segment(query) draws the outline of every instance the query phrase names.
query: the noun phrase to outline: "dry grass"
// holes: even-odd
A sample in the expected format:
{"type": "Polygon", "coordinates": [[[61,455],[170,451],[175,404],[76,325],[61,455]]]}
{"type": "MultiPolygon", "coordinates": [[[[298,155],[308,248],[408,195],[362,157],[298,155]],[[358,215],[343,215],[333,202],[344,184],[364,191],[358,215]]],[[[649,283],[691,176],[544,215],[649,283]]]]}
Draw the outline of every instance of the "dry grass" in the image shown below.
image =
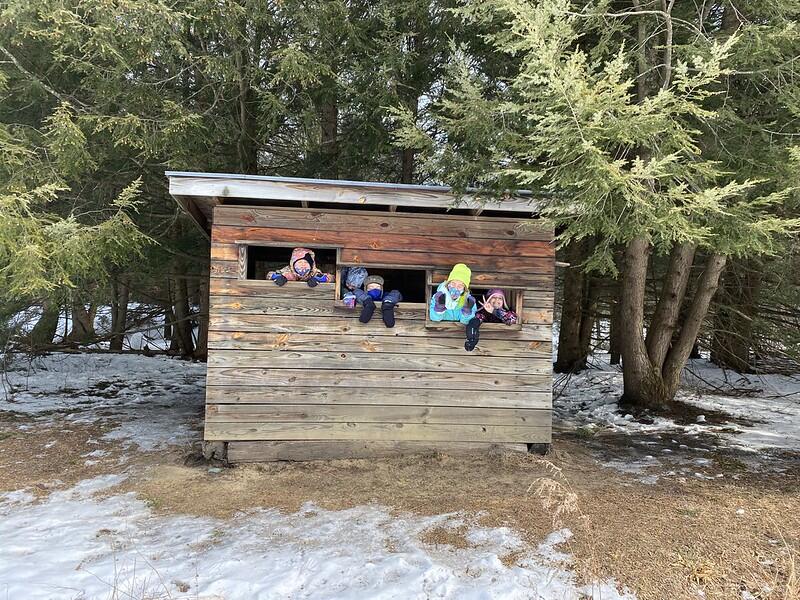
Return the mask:
{"type": "MultiPolygon", "coordinates": [[[[426,515],[459,512],[477,516],[483,526],[512,526],[534,547],[555,528],[567,526],[575,533],[565,549],[575,555],[575,567],[583,580],[612,577],[636,592],[640,600],[695,599],[701,590],[707,599],[740,599],[743,588],[762,600],[798,600],[798,563],[800,547],[800,476],[797,469],[783,476],[751,474],[735,469],[741,480],[662,479],[657,485],[642,485],[631,478],[601,467],[581,441],[561,440],[547,459],[529,455],[507,454],[455,457],[441,454],[380,460],[351,460],[295,464],[281,463],[243,466],[214,474],[203,468],[186,468],[176,454],[129,455],[129,463],[142,468],[121,487],[147,499],[156,511],[228,518],[237,511],[270,506],[293,512],[308,500],[332,510],[373,502],[398,510],[426,515]]],[[[114,444],[90,445],[88,439],[99,439],[107,425],[76,426],[65,422],[54,428],[37,427],[20,434],[14,423],[0,424],[0,451],[0,491],[36,486],[46,494],[58,478],[65,487],[88,477],[117,470],[121,449],[114,444]],[[88,467],[82,455],[101,446],[110,455],[88,467]]],[[[425,543],[467,548],[466,529],[439,527],[420,536],[425,543]]],[[[515,564],[522,556],[516,553],[501,558],[506,565],[515,564]]]]}

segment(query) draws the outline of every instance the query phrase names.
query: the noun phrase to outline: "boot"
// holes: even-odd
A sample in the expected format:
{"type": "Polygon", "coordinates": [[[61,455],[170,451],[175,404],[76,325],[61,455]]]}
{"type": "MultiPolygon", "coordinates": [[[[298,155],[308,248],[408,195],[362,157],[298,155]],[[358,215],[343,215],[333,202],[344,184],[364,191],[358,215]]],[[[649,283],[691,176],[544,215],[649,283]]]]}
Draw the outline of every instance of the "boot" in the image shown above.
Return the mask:
{"type": "Polygon", "coordinates": [[[382,305],[382,318],[384,323],[387,328],[393,328],[395,324],[395,316],[394,312],[396,305],[390,302],[384,302],[382,305]]]}
{"type": "Polygon", "coordinates": [[[472,352],[477,345],[479,340],[479,329],[481,322],[476,316],[468,322],[465,329],[466,337],[465,346],[464,344],[465,350],[472,352]]]}

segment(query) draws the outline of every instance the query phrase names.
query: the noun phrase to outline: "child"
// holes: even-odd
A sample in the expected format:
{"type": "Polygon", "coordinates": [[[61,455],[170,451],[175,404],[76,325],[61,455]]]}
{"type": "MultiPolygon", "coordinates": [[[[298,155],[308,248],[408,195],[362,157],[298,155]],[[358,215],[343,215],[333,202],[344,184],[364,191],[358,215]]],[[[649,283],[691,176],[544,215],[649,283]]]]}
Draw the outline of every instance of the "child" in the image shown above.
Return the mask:
{"type": "Polygon", "coordinates": [[[355,292],[357,290],[360,292],[366,278],[368,277],[368,273],[366,269],[362,267],[351,267],[345,269],[342,274],[344,281],[343,290],[344,294],[342,299],[345,306],[351,309],[355,308],[357,300],[355,292]]]}
{"type": "Polygon", "coordinates": [[[384,279],[379,276],[368,276],[364,281],[364,290],[356,289],[354,293],[356,297],[362,304],[362,310],[359,319],[361,323],[368,323],[372,318],[375,308],[375,302],[380,300],[382,303],[381,309],[383,322],[387,328],[392,328],[395,324],[395,316],[394,311],[397,304],[403,299],[401,294],[397,289],[384,294],[384,279]]]}
{"type": "Polygon", "coordinates": [[[314,251],[306,248],[295,248],[292,252],[289,265],[277,271],[270,271],[267,275],[267,279],[274,281],[278,286],[282,286],[288,281],[305,281],[309,287],[315,287],[320,283],[325,283],[334,282],[334,276],[321,272],[315,265],[315,256],[314,251]]]}
{"type": "Polygon", "coordinates": [[[439,285],[436,292],[431,299],[429,314],[432,321],[453,321],[465,324],[466,341],[464,346],[466,351],[473,351],[478,342],[480,321],[476,317],[476,300],[469,292],[469,287],[471,276],[471,271],[465,264],[461,263],[454,266],[447,280],[439,285]]]}
{"type": "Polygon", "coordinates": [[[503,323],[507,325],[515,325],[518,321],[518,315],[514,312],[509,310],[503,289],[495,288],[489,290],[482,300],[481,307],[475,316],[483,323],[503,323]]]}

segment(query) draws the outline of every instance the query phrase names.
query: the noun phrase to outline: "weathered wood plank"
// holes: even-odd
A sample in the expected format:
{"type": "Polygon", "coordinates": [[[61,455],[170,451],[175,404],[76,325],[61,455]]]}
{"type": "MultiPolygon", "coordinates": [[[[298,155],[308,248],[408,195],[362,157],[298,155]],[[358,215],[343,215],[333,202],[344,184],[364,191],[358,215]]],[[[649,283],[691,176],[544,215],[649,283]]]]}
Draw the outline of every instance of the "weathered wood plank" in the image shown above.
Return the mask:
{"type": "Polygon", "coordinates": [[[326,182],[260,178],[171,176],[169,190],[171,195],[230,198],[273,199],[326,203],[388,206],[392,205],[446,209],[455,204],[461,208],[482,208],[531,214],[538,211],[537,201],[531,197],[520,196],[485,202],[469,195],[457,199],[451,192],[426,186],[391,187],[360,182],[326,182]]]}
{"type": "Polygon", "coordinates": [[[317,440],[321,439],[342,440],[433,441],[495,442],[541,443],[550,441],[551,428],[547,426],[511,426],[462,424],[458,425],[383,423],[205,423],[204,439],[211,441],[260,440],[317,440]]]}
{"type": "Polygon", "coordinates": [[[552,372],[552,361],[551,357],[532,358],[475,356],[462,349],[461,354],[393,354],[362,352],[302,352],[271,350],[214,350],[208,354],[208,367],[276,369],[304,368],[316,370],[336,369],[342,370],[450,372],[469,371],[473,373],[500,374],[548,374],[552,372]]]}
{"type": "Polygon", "coordinates": [[[332,209],[328,210],[275,207],[248,207],[218,206],[214,213],[214,224],[222,226],[255,227],[265,227],[285,229],[321,230],[362,233],[378,232],[396,235],[416,235],[472,239],[514,239],[550,242],[553,238],[553,228],[544,226],[542,221],[510,218],[478,217],[462,215],[394,213],[377,213],[365,211],[332,209]]]}
{"type": "Polygon", "coordinates": [[[420,252],[397,252],[373,250],[355,250],[343,247],[340,251],[340,265],[391,265],[440,269],[462,262],[479,271],[487,271],[497,273],[503,273],[507,276],[525,273],[531,274],[552,275],[554,271],[554,260],[550,258],[517,257],[473,255],[467,256],[459,254],[420,252]]]}
{"type": "Polygon", "coordinates": [[[334,298],[335,284],[319,284],[316,288],[311,288],[304,282],[288,282],[282,286],[278,286],[274,282],[266,280],[248,280],[212,278],[210,284],[210,294],[215,297],[226,296],[243,296],[255,298],[280,297],[287,297],[322,300],[334,298]]]}
{"type": "MultiPolygon", "coordinates": [[[[312,318],[289,316],[236,314],[217,314],[212,310],[210,317],[210,331],[249,332],[258,332],[268,334],[344,334],[360,336],[366,335],[427,337],[440,336],[464,339],[464,327],[456,323],[448,331],[432,333],[425,328],[424,319],[398,320],[394,328],[386,328],[380,318],[374,317],[370,323],[362,324],[355,318],[340,315],[338,310],[336,316],[316,316],[312,318]]],[[[551,325],[524,324],[520,330],[512,330],[506,327],[489,330],[481,334],[481,338],[524,341],[552,341],[551,325]]]]}
{"type": "Polygon", "coordinates": [[[551,389],[552,379],[550,374],[493,374],[432,372],[320,370],[305,368],[288,369],[208,367],[207,374],[208,385],[255,385],[289,387],[297,385],[306,386],[395,389],[419,388],[462,390],[542,391],[551,389]]]}
{"type": "Polygon", "coordinates": [[[304,423],[308,422],[329,423],[389,423],[504,425],[549,426],[552,420],[551,409],[494,408],[449,406],[426,406],[331,404],[207,404],[205,414],[205,423],[304,423]]]}
{"type": "MultiPolygon", "coordinates": [[[[450,353],[463,351],[463,339],[434,336],[423,337],[405,336],[397,336],[314,334],[265,334],[253,332],[230,332],[210,331],[209,336],[209,349],[244,350],[357,352],[419,354],[429,355],[439,352],[450,353]]],[[[473,356],[490,356],[497,357],[508,356],[528,358],[550,358],[552,354],[552,344],[548,341],[526,341],[510,340],[500,332],[484,335],[484,331],[481,336],[480,344],[473,352],[473,356]]]]}
{"type": "Polygon", "coordinates": [[[493,450],[527,453],[527,444],[503,444],[455,442],[353,441],[326,441],[307,440],[303,441],[277,441],[231,442],[228,446],[228,460],[234,463],[284,461],[301,461],[395,457],[407,455],[439,453],[457,455],[486,453],[493,450]]]}
{"type": "Polygon", "coordinates": [[[285,404],[342,404],[379,405],[400,404],[410,406],[447,406],[455,404],[464,407],[503,408],[539,408],[549,409],[552,405],[552,389],[517,391],[491,390],[487,391],[460,390],[455,398],[448,390],[422,389],[389,389],[381,388],[379,392],[366,388],[280,386],[271,388],[245,385],[219,386],[212,383],[206,386],[206,402],[210,404],[268,404],[272,403],[285,404]]]}
{"type": "Polygon", "coordinates": [[[211,254],[212,259],[232,260],[238,257],[230,245],[241,240],[274,244],[301,245],[312,247],[319,244],[357,249],[401,252],[406,251],[425,251],[455,254],[472,257],[481,255],[500,256],[554,257],[554,247],[546,241],[448,238],[432,235],[417,235],[411,234],[393,235],[380,231],[364,232],[350,232],[338,230],[300,229],[284,229],[272,227],[238,227],[215,225],[211,254]]]}
{"type": "MultiPolygon", "coordinates": [[[[275,315],[313,318],[321,316],[339,316],[350,319],[358,318],[361,310],[340,310],[335,308],[332,294],[328,297],[323,290],[317,299],[312,298],[270,297],[259,298],[228,296],[213,296],[210,300],[210,310],[215,314],[238,314],[275,315]]],[[[409,308],[401,302],[395,310],[396,319],[417,320],[424,318],[425,308],[409,308]]],[[[374,318],[382,322],[378,309],[374,318]]]]}
{"type": "MultiPolygon", "coordinates": [[[[528,288],[538,290],[549,291],[554,289],[554,276],[552,272],[546,273],[502,273],[494,271],[487,271],[473,268],[471,279],[471,288],[490,288],[494,287],[509,288],[528,288]]],[[[431,273],[431,281],[435,286],[446,280],[449,275],[449,269],[433,269],[431,273]]]]}

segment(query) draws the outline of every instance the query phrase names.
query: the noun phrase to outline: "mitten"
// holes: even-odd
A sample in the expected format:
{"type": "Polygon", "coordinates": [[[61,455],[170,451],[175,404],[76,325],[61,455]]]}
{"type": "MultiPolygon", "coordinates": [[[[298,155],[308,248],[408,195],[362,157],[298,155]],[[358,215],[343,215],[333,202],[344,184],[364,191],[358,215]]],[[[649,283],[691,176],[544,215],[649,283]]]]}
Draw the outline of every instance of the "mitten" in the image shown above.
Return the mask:
{"type": "Polygon", "coordinates": [[[434,311],[438,313],[445,312],[446,308],[445,301],[445,292],[437,292],[434,297],[435,301],[434,307],[434,311]]]}
{"type": "Polygon", "coordinates": [[[375,308],[375,303],[373,299],[368,297],[363,302],[362,310],[359,317],[359,321],[364,324],[368,323],[371,319],[373,315],[375,308]]]}
{"type": "Polygon", "coordinates": [[[476,304],[476,300],[472,295],[468,295],[462,308],[462,312],[466,315],[471,314],[476,304]]]}
{"type": "Polygon", "coordinates": [[[288,282],[287,278],[281,274],[275,274],[272,278],[276,285],[281,286],[282,286],[288,282]]]}
{"type": "Polygon", "coordinates": [[[493,313],[494,315],[502,320],[508,312],[502,308],[496,308],[493,313]]]}
{"type": "Polygon", "coordinates": [[[307,281],[307,286],[313,288],[317,286],[319,282],[314,278],[313,277],[307,281]]]}

